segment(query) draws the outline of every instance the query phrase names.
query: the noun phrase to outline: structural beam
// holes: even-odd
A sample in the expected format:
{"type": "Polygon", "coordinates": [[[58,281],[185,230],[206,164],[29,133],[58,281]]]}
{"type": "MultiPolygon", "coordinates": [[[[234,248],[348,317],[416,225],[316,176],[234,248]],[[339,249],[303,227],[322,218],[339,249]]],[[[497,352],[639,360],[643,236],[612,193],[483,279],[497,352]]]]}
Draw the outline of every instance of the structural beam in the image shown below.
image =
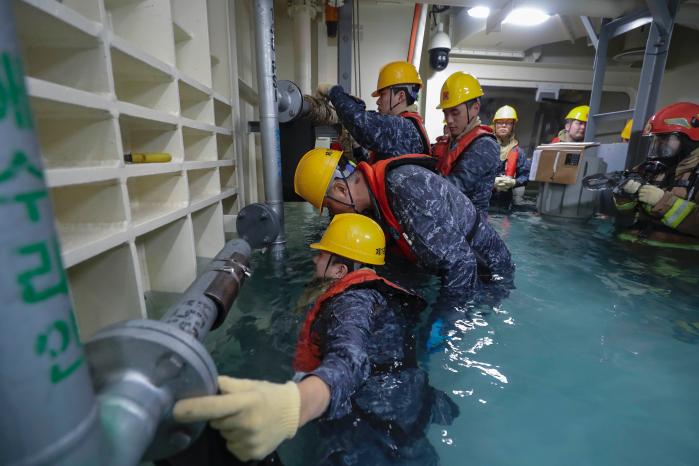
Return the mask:
{"type": "Polygon", "coordinates": [[[585,16],[581,16],[580,18],[583,25],[585,29],[589,39],[595,49],[597,49],[599,40],[598,36],[591,22],[589,17],[585,16]]]}

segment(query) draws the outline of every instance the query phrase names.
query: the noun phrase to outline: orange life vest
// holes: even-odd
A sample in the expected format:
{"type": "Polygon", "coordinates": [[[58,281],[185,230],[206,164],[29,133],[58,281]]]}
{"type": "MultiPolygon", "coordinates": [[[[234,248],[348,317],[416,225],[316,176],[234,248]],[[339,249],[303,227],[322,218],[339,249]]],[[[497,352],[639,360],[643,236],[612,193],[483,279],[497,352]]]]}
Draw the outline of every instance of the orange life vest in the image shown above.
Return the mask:
{"type": "MultiPolygon", "coordinates": [[[[431,151],[431,145],[425,128],[424,127],[422,116],[416,112],[407,112],[402,112],[399,116],[411,120],[419,132],[422,140],[424,154],[430,155],[431,151]]],[[[375,163],[377,154],[376,151],[371,150],[369,153],[368,163],[372,164],[375,163]]]]}
{"type": "Polygon", "coordinates": [[[516,174],[517,170],[517,165],[519,154],[516,145],[508,155],[505,166],[505,176],[514,178],[516,174]]]}
{"type": "Polygon", "coordinates": [[[421,154],[408,154],[377,162],[371,165],[363,161],[357,165],[357,169],[362,171],[369,188],[377,202],[382,220],[382,226],[387,229],[390,236],[396,243],[401,253],[412,262],[416,262],[416,258],[401,226],[395,217],[389,205],[386,190],[385,176],[387,171],[398,166],[406,164],[413,164],[422,166],[431,170],[434,170],[435,159],[429,156],[421,154]]]}
{"type": "Polygon", "coordinates": [[[320,312],[325,302],[351,288],[359,286],[375,288],[400,294],[413,305],[411,311],[421,311],[425,306],[425,302],[421,297],[378,275],[373,270],[364,268],[350,273],[330,286],[326,292],[321,295],[307,314],[297,343],[293,366],[296,371],[307,372],[315,370],[320,364],[322,360],[319,343],[312,333],[312,327],[320,312]]]}
{"type": "Polygon", "coordinates": [[[557,136],[555,137],[551,140],[551,144],[561,142],[560,138],[557,136]]]}
{"type": "Polygon", "coordinates": [[[470,145],[476,139],[483,136],[489,136],[495,138],[493,130],[490,126],[484,125],[480,125],[459,139],[456,145],[453,149],[449,150],[449,139],[445,140],[439,141],[433,146],[432,155],[438,159],[437,170],[443,175],[449,175],[459,157],[470,145]]]}

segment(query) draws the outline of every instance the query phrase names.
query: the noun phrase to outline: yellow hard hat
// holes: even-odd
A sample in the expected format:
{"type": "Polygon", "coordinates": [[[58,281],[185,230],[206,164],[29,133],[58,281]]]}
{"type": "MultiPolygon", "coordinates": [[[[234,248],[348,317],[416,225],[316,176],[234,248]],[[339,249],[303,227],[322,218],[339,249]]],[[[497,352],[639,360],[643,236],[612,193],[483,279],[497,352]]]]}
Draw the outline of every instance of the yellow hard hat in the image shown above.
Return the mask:
{"type": "Polygon", "coordinates": [[[336,214],[319,242],[311,244],[310,248],[329,252],[348,259],[367,264],[380,265],[385,264],[385,236],[380,226],[371,218],[355,213],[336,214]]]}
{"type": "Polygon", "coordinates": [[[631,131],[633,123],[633,119],[629,119],[626,123],[620,135],[622,139],[630,140],[631,136],[631,131]]]}
{"type": "Polygon", "coordinates": [[[322,212],[322,205],[328,187],[333,178],[336,169],[342,153],[341,151],[322,148],[316,148],[307,152],[301,159],[296,168],[294,178],[294,189],[296,193],[322,212]]]}
{"type": "Polygon", "coordinates": [[[484,95],[484,93],[477,79],[473,75],[458,71],[448,77],[442,86],[440,94],[440,104],[435,108],[442,109],[451,108],[468,101],[484,95]]]}
{"type": "Polygon", "coordinates": [[[571,119],[580,121],[587,122],[590,108],[586,105],[581,105],[583,106],[578,106],[569,111],[569,112],[565,118],[567,120],[571,119]]]}
{"type": "Polygon", "coordinates": [[[376,90],[370,94],[374,97],[378,97],[382,89],[395,85],[406,84],[414,84],[420,87],[422,86],[422,81],[414,65],[405,61],[397,61],[386,64],[382,67],[379,73],[376,90]]]}
{"type": "Polygon", "coordinates": [[[518,118],[516,110],[510,106],[506,105],[499,108],[496,112],[494,118],[493,116],[493,121],[502,120],[512,119],[516,122],[518,118]]]}

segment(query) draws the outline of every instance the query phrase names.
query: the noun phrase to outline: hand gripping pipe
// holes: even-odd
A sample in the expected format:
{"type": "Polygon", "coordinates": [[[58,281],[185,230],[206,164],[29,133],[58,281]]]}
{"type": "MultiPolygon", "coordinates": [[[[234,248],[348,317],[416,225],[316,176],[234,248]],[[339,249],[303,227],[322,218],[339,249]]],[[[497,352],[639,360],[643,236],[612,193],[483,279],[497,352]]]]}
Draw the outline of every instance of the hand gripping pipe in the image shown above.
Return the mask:
{"type": "Polygon", "coordinates": [[[0,463],[4,466],[50,465],[55,466],[136,466],[141,460],[167,457],[188,445],[204,425],[175,425],[170,414],[173,403],[180,398],[210,394],[216,392],[216,369],[201,341],[211,329],[222,322],[248,272],[249,245],[243,240],[230,241],[161,321],[138,320],[119,323],[100,331],[82,348],[78,334],[54,224],[54,218],[45,182],[19,55],[10,2],[0,1],[0,182],[0,276],[0,300],[3,304],[0,333],[0,463]]]}

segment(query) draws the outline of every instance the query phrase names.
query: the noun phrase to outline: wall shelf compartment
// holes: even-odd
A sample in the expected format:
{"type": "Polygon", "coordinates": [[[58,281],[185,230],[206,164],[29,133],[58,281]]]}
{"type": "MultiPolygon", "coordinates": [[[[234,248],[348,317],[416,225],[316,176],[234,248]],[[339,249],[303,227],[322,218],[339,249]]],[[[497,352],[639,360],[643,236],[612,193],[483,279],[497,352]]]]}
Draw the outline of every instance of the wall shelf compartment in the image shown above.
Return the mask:
{"type": "Polygon", "coordinates": [[[25,71],[28,76],[90,92],[105,94],[110,92],[107,68],[107,55],[103,43],[96,37],[28,4],[15,2],[15,13],[25,65],[25,71]]]}
{"type": "Polygon", "coordinates": [[[179,88],[180,106],[180,114],[184,117],[201,122],[214,124],[214,105],[210,96],[181,80],[178,83],[179,88]]]}
{"type": "Polygon", "coordinates": [[[174,35],[174,43],[177,67],[185,75],[196,80],[209,88],[211,87],[211,69],[209,45],[207,13],[205,6],[202,1],[184,0],[171,0],[174,35]]]}
{"type": "Polygon", "coordinates": [[[177,90],[174,78],[161,70],[137,59],[119,50],[112,48],[112,56],[115,90],[118,99],[130,103],[152,109],[174,114],[178,112],[177,90]]]}
{"type": "Polygon", "coordinates": [[[218,202],[214,204],[191,214],[194,235],[195,249],[197,258],[202,258],[211,259],[220,251],[224,244],[223,217],[221,204],[218,202]]]}
{"type": "Polygon", "coordinates": [[[127,185],[131,209],[132,223],[137,226],[178,211],[187,207],[187,187],[185,177],[179,173],[164,174],[136,177],[127,179],[127,185]]]}
{"type": "Polygon", "coordinates": [[[231,136],[218,134],[216,135],[218,158],[220,160],[234,160],[234,147],[233,140],[231,136]]]}
{"type": "Polygon", "coordinates": [[[86,341],[103,327],[124,320],[144,318],[142,299],[139,294],[135,269],[130,249],[128,244],[123,244],[68,269],[67,273],[79,329],[81,341],[86,341]]]}
{"type": "Polygon", "coordinates": [[[230,105],[224,103],[214,99],[215,123],[217,127],[221,127],[229,129],[232,128],[232,116],[231,109],[230,105]]]}
{"type": "Polygon", "coordinates": [[[122,158],[119,153],[116,122],[108,111],[67,104],[39,98],[31,98],[31,106],[36,119],[37,132],[46,169],[61,168],[94,167],[115,167],[120,165],[122,158]]]}
{"type": "Polygon", "coordinates": [[[217,160],[216,140],[214,133],[184,126],[182,128],[184,148],[185,157],[185,161],[213,161],[217,160]]]}
{"type": "Polygon", "coordinates": [[[191,223],[189,218],[185,217],[136,238],[136,245],[143,282],[144,291],[150,291],[180,293],[184,291],[196,277],[195,254],[191,223]]]}
{"type": "Polygon", "coordinates": [[[69,254],[76,249],[88,247],[93,244],[126,230],[127,220],[121,184],[117,179],[98,183],[83,184],[53,188],[50,191],[56,218],[56,224],[63,252],[69,254]]]}
{"type": "Polygon", "coordinates": [[[160,121],[145,119],[126,115],[122,115],[119,119],[121,130],[122,145],[124,153],[147,152],[170,153],[173,162],[180,162],[183,160],[183,151],[181,139],[179,131],[176,125],[160,121]]]}
{"type": "Polygon", "coordinates": [[[163,62],[173,65],[175,64],[174,54],[172,24],[169,0],[106,0],[105,5],[107,12],[108,22],[115,34],[163,62]]]}
{"type": "Polygon", "coordinates": [[[218,171],[215,167],[214,169],[206,169],[192,170],[188,171],[189,191],[191,204],[201,201],[214,196],[221,192],[218,171]]]}
{"type": "Polygon", "coordinates": [[[236,166],[219,166],[220,184],[223,192],[228,189],[237,187],[236,170],[236,166]]]}

